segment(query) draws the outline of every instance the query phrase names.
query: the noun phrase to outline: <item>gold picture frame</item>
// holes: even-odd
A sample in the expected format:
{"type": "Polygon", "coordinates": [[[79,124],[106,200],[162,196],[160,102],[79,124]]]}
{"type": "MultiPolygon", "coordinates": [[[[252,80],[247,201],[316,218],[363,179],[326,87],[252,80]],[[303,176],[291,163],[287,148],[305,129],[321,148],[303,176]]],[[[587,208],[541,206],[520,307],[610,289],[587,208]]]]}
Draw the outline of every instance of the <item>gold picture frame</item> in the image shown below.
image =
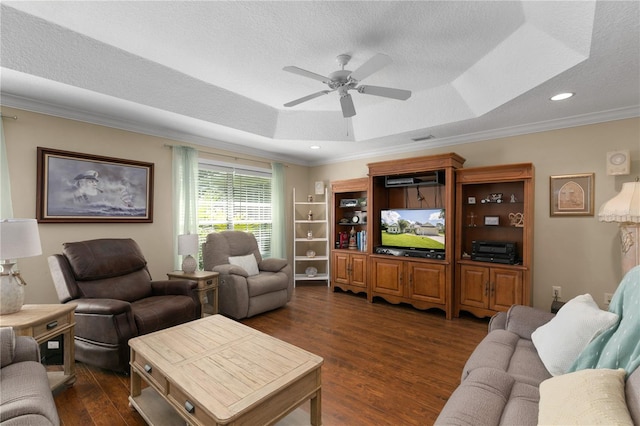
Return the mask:
{"type": "Polygon", "coordinates": [[[550,176],[550,216],[594,216],[594,195],[595,173],[581,173],[583,174],[562,175],[550,176]]]}

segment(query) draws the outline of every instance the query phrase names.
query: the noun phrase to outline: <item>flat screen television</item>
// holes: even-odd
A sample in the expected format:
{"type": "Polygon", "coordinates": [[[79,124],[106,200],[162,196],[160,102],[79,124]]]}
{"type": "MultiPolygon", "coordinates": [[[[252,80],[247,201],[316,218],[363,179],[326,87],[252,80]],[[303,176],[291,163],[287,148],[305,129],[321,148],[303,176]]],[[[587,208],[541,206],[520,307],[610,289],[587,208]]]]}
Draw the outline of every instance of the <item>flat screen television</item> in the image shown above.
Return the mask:
{"type": "Polygon", "coordinates": [[[388,247],[417,250],[434,251],[445,251],[445,210],[441,208],[435,209],[387,209],[381,210],[381,223],[380,230],[381,236],[380,240],[383,247],[388,247]]]}

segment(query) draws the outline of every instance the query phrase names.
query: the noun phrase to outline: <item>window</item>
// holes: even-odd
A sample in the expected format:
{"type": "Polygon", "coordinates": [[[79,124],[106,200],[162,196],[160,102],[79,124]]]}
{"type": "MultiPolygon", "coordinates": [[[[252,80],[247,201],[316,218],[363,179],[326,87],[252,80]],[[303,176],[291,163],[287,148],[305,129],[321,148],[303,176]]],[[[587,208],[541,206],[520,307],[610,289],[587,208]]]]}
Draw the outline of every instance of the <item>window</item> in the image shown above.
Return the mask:
{"type": "Polygon", "coordinates": [[[198,231],[201,244],[205,241],[208,233],[229,230],[237,230],[252,233],[256,237],[261,254],[265,257],[269,257],[271,252],[272,217],[271,212],[271,171],[262,169],[241,168],[216,163],[200,162],[198,179],[198,231]]]}

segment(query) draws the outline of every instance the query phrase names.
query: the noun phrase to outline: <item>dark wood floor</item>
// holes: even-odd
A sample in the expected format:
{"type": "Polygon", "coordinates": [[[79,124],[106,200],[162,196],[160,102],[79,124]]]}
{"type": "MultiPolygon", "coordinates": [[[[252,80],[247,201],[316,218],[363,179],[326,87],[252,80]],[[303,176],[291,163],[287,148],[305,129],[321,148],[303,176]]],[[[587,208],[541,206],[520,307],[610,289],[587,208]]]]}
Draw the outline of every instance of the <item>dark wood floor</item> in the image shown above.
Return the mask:
{"type": "MultiPolygon", "coordinates": [[[[334,293],[324,286],[303,286],[297,288],[291,302],[284,308],[241,321],[247,325],[324,357],[322,376],[322,413],[324,425],[425,425],[433,423],[447,399],[459,383],[462,367],[473,349],[486,334],[487,322],[470,316],[447,321],[441,311],[420,311],[404,305],[392,305],[380,300],[369,304],[363,296],[338,291],[334,293]]],[[[145,425],[143,419],[128,407],[129,378],[79,363],[77,367],[78,378],[74,386],[56,394],[55,401],[63,425],[145,425]]]]}

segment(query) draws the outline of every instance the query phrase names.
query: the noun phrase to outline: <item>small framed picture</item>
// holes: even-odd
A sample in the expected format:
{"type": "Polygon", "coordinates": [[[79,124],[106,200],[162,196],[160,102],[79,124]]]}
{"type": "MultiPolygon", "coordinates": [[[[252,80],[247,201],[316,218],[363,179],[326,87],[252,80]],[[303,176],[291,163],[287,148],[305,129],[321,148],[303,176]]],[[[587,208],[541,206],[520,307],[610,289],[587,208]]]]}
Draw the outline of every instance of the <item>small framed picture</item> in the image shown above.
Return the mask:
{"type": "Polygon", "coordinates": [[[594,173],[584,173],[582,174],[550,176],[550,216],[594,216],[594,173]]]}
{"type": "Polygon", "coordinates": [[[498,226],[499,224],[499,216],[484,216],[484,225],[487,226],[498,226]]]}
{"type": "Polygon", "coordinates": [[[468,204],[476,204],[476,199],[477,198],[469,196],[471,197],[468,197],[468,204]]]}

